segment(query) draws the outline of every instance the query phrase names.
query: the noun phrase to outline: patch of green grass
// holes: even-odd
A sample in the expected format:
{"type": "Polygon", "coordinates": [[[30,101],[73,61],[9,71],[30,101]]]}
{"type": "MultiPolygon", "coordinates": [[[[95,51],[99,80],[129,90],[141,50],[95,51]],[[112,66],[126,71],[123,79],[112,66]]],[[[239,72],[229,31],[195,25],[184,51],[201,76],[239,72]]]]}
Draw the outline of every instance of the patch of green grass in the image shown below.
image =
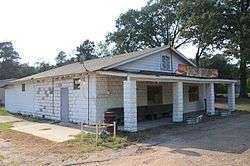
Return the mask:
{"type": "Polygon", "coordinates": [[[6,116],[10,114],[6,111],[6,109],[2,107],[1,107],[0,110],[0,116],[6,116]]]}
{"type": "Polygon", "coordinates": [[[6,131],[10,130],[11,126],[12,128],[12,123],[0,123],[0,131],[6,131]]]}
{"type": "Polygon", "coordinates": [[[96,136],[95,134],[87,133],[82,133],[76,136],[75,135],[75,139],[67,141],[66,144],[67,147],[76,147],[78,148],[80,152],[84,153],[93,151],[105,149],[105,148],[118,149],[126,146],[129,144],[126,137],[117,136],[116,138],[111,137],[113,136],[108,136],[104,138],[99,137],[97,143],[96,140],[96,136]]]}

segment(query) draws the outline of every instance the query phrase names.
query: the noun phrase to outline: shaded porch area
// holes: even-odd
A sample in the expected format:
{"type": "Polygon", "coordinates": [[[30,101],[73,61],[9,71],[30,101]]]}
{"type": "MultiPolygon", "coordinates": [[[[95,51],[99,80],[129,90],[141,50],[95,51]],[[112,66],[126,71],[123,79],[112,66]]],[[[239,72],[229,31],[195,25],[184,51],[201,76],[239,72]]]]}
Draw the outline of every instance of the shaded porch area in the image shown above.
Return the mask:
{"type": "MultiPolygon", "coordinates": [[[[139,121],[137,123],[137,130],[140,131],[141,131],[158,127],[163,126],[172,125],[176,123],[172,121],[172,116],[168,116],[170,117],[166,117],[158,119],[153,120],[139,121]]],[[[182,116],[184,116],[184,121],[186,121],[186,119],[193,118],[197,118],[195,117],[201,116],[205,119],[210,116],[208,116],[206,115],[206,111],[204,110],[200,110],[202,111],[198,111],[187,113],[186,113],[182,116]]],[[[123,124],[122,124],[118,126],[118,130],[125,131],[126,131],[123,124]]]]}
{"type": "Polygon", "coordinates": [[[155,82],[152,75],[152,80],[149,78],[140,79],[137,77],[128,77],[126,81],[124,81],[124,130],[132,132],[137,131],[144,127],[150,126],[159,125],[165,122],[167,123],[171,122],[178,123],[184,122],[185,118],[185,114],[193,112],[206,111],[206,115],[215,115],[215,98],[214,83],[223,83],[228,85],[228,110],[231,112],[235,111],[235,87],[234,83],[227,80],[211,79],[181,78],[177,77],[173,77],[170,79],[160,79],[158,78],[157,82],[159,83],[170,82],[171,88],[172,93],[168,94],[171,99],[172,107],[172,114],[170,118],[163,120],[152,122],[142,123],[138,123],[137,97],[138,83],[144,81],[148,81],[150,80],[155,82]]]}
{"type": "MultiPolygon", "coordinates": [[[[120,76],[124,78],[122,85],[123,100],[123,107],[120,107],[119,123],[123,130],[131,132],[135,132],[139,130],[175,123],[181,123],[185,121],[185,117],[190,113],[203,111],[202,114],[215,115],[215,99],[214,84],[226,84],[228,87],[228,109],[230,112],[235,111],[235,81],[231,80],[200,78],[176,76],[162,76],[139,74],[130,74],[112,73],[112,76],[120,76]],[[164,108],[164,105],[168,105],[168,108],[164,108]],[[156,109],[159,105],[161,109],[156,109]]],[[[109,108],[113,110],[118,108],[109,108]]]]}

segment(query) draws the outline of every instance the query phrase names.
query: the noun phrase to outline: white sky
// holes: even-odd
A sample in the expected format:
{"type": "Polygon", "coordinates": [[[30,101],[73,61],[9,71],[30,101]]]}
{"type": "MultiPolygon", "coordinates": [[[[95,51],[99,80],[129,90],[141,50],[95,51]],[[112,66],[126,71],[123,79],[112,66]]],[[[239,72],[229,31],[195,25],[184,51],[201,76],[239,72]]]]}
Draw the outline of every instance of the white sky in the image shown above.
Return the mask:
{"type": "MultiPolygon", "coordinates": [[[[130,8],[136,9],[141,7],[146,4],[147,0],[0,0],[0,42],[2,41],[11,40],[14,44],[15,48],[19,53],[21,57],[21,62],[26,63],[33,64],[38,61],[43,61],[53,63],[57,54],[62,50],[68,53],[72,52],[84,40],[89,39],[97,42],[103,40],[108,32],[115,30],[115,21],[119,16],[120,14],[125,12],[130,8]]],[[[194,48],[187,48],[181,52],[188,57],[193,57],[195,52],[194,48]]]]}

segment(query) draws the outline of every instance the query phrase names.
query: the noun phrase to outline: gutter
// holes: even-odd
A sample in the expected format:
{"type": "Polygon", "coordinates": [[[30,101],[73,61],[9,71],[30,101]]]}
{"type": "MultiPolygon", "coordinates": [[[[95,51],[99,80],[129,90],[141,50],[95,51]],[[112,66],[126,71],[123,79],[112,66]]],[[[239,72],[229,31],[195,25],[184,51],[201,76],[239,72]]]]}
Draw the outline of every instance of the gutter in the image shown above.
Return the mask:
{"type": "Polygon", "coordinates": [[[212,78],[213,79],[207,78],[195,78],[179,76],[161,76],[151,75],[141,74],[127,73],[121,72],[103,71],[99,71],[98,73],[103,75],[107,75],[125,77],[129,77],[138,81],[154,81],[171,82],[179,82],[179,81],[187,83],[195,83],[193,82],[200,83],[222,83],[226,84],[237,83],[237,81],[235,80],[224,79],[220,79],[212,78]]]}

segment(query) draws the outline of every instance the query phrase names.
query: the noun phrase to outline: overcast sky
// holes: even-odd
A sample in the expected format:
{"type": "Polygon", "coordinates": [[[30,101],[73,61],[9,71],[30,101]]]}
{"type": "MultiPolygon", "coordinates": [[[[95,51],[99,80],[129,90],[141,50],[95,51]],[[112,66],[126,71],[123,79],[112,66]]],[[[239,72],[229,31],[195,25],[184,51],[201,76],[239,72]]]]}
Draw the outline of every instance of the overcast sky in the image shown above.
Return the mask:
{"type": "MultiPolygon", "coordinates": [[[[120,14],[126,12],[129,8],[138,9],[146,4],[147,0],[0,0],[0,13],[1,17],[0,26],[0,42],[2,41],[11,40],[14,44],[15,48],[19,53],[21,57],[21,62],[32,64],[38,61],[43,61],[53,63],[58,52],[62,50],[69,53],[84,40],[89,39],[95,41],[100,41],[104,39],[107,32],[113,31],[115,27],[115,21],[119,16],[120,14]]],[[[187,48],[181,52],[185,55],[191,58],[194,54],[193,49],[187,48]]]]}

